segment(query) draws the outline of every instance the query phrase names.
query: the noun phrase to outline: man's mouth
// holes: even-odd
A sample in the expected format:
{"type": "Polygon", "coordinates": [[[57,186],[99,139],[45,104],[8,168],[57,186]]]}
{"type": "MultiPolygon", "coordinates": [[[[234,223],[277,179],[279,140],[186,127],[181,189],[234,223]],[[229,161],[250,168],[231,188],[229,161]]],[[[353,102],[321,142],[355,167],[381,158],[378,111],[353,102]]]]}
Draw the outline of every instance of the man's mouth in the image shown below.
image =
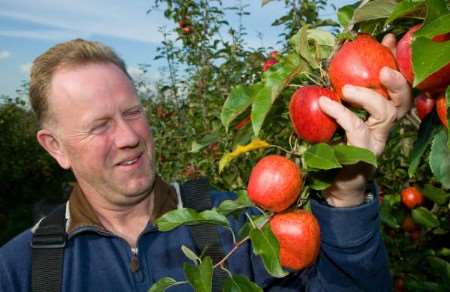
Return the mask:
{"type": "Polygon", "coordinates": [[[138,160],[142,157],[142,153],[141,153],[136,156],[125,159],[121,162],[116,165],[125,166],[129,166],[134,164],[138,162],[138,160]]]}

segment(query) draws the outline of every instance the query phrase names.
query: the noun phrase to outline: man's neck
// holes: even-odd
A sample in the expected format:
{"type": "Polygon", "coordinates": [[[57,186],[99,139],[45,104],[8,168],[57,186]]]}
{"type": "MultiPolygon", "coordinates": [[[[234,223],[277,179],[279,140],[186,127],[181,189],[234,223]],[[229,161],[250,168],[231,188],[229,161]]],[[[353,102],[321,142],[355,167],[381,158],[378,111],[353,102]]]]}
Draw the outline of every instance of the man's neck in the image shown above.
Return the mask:
{"type": "Polygon", "coordinates": [[[154,192],[148,193],[137,199],[129,204],[115,204],[106,200],[105,197],[98,194],[93,194],[92,190],[89,191],[82,187],[84,193],[87,200],[96,214],[100,222],[104,228],[127,241],[131,247],[135,247],[139,236],[143,231],[147,225],[152,215],[154,204],[154,192]]]}
{"type": "Polygon", "coordinates": [[[129,243],[131,247],[136,247],[137,241],[139,236],[143,231],[147,225],[151,217],[151,211],[153,208],[153,200],[154,196],[150,195],[140,202],[137,205],[111,209],[98,207],[93,207],[102,225],[108,230],[124,239],[129,243]]]}

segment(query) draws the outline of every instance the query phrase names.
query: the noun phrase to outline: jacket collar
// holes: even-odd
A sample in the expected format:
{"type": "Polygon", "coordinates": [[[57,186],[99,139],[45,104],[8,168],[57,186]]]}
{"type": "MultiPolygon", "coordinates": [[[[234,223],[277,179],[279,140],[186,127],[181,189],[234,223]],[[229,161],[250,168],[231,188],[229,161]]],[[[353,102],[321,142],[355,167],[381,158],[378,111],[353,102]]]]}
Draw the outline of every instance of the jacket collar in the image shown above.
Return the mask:
{"type": "MultiPolygon", "coordinates": [[[[78,230],[84,229],[100,231],[101,232],[108,232],[108,230],[102,225],[90,203],[89,203],[79,185],[76,183],[69,197],[67,231],[69,235],[78,230]]],[[[170,185],[166,183],[158,176],[156,176],[154,190],[154,203],[151,212],[151,217],[149,223],[153,221],[165,213],[176,208],[177,206],[177,195],[175,190],[170,185]]]]}

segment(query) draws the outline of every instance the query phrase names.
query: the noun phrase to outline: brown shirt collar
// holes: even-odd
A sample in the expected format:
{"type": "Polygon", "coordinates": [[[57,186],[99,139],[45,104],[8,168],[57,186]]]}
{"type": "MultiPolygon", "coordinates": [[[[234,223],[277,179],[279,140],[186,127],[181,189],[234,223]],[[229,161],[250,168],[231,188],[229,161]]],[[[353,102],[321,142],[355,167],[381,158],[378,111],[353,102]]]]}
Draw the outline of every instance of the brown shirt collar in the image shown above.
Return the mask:
{"type": "MultiPolygon", "coordinates": [[[[92,227],[103,231],[107,231],[101,223],[93,209],[78,184],[75,185],[70,195],[69,202],[69,224],[66,231],[70,234],[80,228],[85,227],[92,227]]],[[[176,208],[177,204],[177,197],[176,192],[170,185],[166,183],[158,176],[156,176],[154,191],[155,198],[154,199],[153,210],[149,210],[151,214],[150,223],[165,213],[176,208]]]]}

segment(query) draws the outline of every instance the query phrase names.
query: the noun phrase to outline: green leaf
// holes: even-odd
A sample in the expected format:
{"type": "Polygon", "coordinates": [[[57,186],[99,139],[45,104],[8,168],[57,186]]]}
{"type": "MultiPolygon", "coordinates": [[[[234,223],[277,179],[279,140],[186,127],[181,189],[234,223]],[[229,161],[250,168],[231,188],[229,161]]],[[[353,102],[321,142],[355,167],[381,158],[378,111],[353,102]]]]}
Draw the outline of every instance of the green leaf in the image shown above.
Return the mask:
{"type": "Polygon", "coordinates": [[[355,164],[359,162],[365,162],[377,168],[377,159],[374,153],[367,149],[348,145],[343,145],[342,144],[334,146],[335,155],[339,163],[343,165],[348,165],[355,164]]]}
{"type": "Polygon", "coordinates": [[[450,14],[445,14],[447,15],[443,15],[436,19],[430,21],[428,24],[424,25],[416,32],[414,34],[415,37],[426,37],[430,39],[435,36],[443,34],[450,32],[450,14]]]}
{"type": "Polygon", "coordinates": [[[409,177],[413,177],[421,160],[421,158],[425,152],[428,146],[431,142],[433,137],[436,132],[437,126],[433,121],[436,119],[436,115],[430,113],[422,122],[419,129],[418,133],[418,137],[410,154],[409,160],[409,164],[408,173],[409,177]]]}
{"type": "Polygon", "coordinates": [[[353,18],[353,23],[365,22],[371,20],[383,18],[387,18],[391,15],[395,8],[397,3],[395,0],[376,0],[365,3],[367,4],[361,6],[354,11],[353,18]]]}
{"type": "Polygon", "coordinates": [[[219,213],[215,210],[207,210],[200,212],[200,213],[192,209],[186,208],[182,208],[167,212],[164,215],[157,219],[155,223],[160,231],[169,231],[182,225],[193,225],[207,223],[225,226],[229,226],[229,223],[226,217],[219,213]]]}
{"type": "Polygon", "coordinates": [[[381,222],[391,227],[396,229],[400,228],[400,225],[395,215],[394,215],[392,206],[383,203],[380,208],[380,214],[381,222]]]}
{"type": "Polygon", "coordinates": [[[450,280],[450,263],[445,260],[438,257],[430,256],[432,257],[427,257],[427,260],[431,267],[434,272],[434,274],[442,278],[443,282],[444,283],[448,283],[450,280]]]}
{"type": "Polygon", "coordinates": [[[431,212],[427,209],[423,207],[419,207],[412,210],[412,215],[414,222],[415,222],[427,228],[435,228],[439,226],[439,221],[436,215],[431,212]]]}
{"type": "Polygon", "coordinates": [[[226,216],[238,210],[245,209],[253,206],[252,202],[249,199],[247,195],[247,191],[246,190],[243,190],[236,192],[238,196],[237,199],[233,200],[226,200],[221,203],[217,209],[218,212],[226,216]]]}
{"type": "Polygon", "coordinates": [[[425,1],[427,8],[427,13],[426,18],[424,22],[424,26],[443,15],[448,13],[447,5],[445,1],[446,0],[427,0],[425,1]]]}
{"type": "Polygon", "coordinates": [[[208,134],[198,141],[192,141],[190,153],[196,153],[200,151],[202,149],[211,144],[219,141],[220,139],[218,134],[216,133],[210,133],[212,134],[208,134]]]}
{"type": "Polygon", "coordinates": [[[333,51],[336,44],[336,39],[334,35],[329,32],[323,30],[317,29],[308,29],[308,40],[313,42],[317,60],[328,59],[333,51]],[[317,56],[317,52],[319,53],[317,56]]]}
{"type": "Polygon", "coordinates": [[[223,291],[226,292],[263,292],[263,291],[259,286],[252,282],[246,277],[244,276],[236,275],[234,276],[226,279],[224,283],[224,286],[223,291]]]}
{"type": "Polygon", "coordinates": [[[222,123],[227,131],[231,122],[251,105],[252,101],[251,96],[251,89],[242,85],[238,85],[232,89],[230,94],[224,104],[222,108],[221,115],[221,119],[222,123]]]}
{"type": "Polygon", "coordinates": [[[446,204],[450,197],[450,194],[445,192],[445,191],[434,186],[427,183],[423,189],[423,193],[426,197],[434,202],[439,205],[443,205],[446,204]]]}
{"type": "Polygon", "coordinates": [[[258,89],[252,97],[253,101],[251,115],[253,130],[256,136],[258,136],[261,129],[262,125],[274,102],[285,88],[291,81],[295,77],[301,73],[309,72],[310,68],[307,63],[303,60],[295,53],[291,53],[286,56],[281,57],[279,62],[270,69],[263,74],[263,79],[262,84],[264,85],[258,89]]]}
{"type": "Polygon", "coordinates": [[[169,277],[165,277],[160,279],[156,283],[152,285],[148,292],[163,292],[168,288],[176,284],[178,282],[174,279],[169,277]]]}
{"type": "MultiPolygon", "coordinates": [[[[414,82],[414,86],[416,86],[426,79],[430,75],[447,65],[450,61],[450,42],[433,42],[430,38],[424,37],[419,37],[415,36],[417,37],[413,37],[412,45],[412,49],[413,69],[415,76],[414,82]]],[[[450,27],[450,22],[448,24],[450,27]]]]}
{"type": "Polygon", "coordinates": [[[329,170],[327,169],[341,168],[342,166],[337,159],[334,149],[330,145],[323,143],[319,143],[321,144],[316,144],[310,147],[304,154],[304,158],[307,168],[312,169],[329,170]]]}
{"type": "Polygon", "coordinates": [[[357,1],[356,3],[348,5],[343,6],[337,10],[337,18],[340,25],[345,28],[352,24],[352,20],[354,12],[354,11],[358,6],[359,3],[357,1]]]}
{"type": "Polygon", "coordinates": [[[447,129],[443,129],[435,135],[432,143],[430,156],[429,161],[430,166],[433,174],[437,180],[441,183],[444,188],[449,189],[450,187],[450,150],[447,144],[447,129]]]}
{"type": "Polygon", "coordinates": [[[385,24],[386,25],[397,19],[401,17],[407,16],[412,17],[417,10],[417,14],[421,15],[425,15],[424,8],[425,10],[425,3],[420,1],[403,0],[405,1],[398,2],[393,11],[386,21],[385,24]]]}
{"type": "Polygon", "coordinates": [[[332,183],[328,182],[330,181],[325,181],[317,178],[313,178],[312,182],[310,186],[313,190],[321,191],[326,189],[330,187],[332,183]]]}
{"type": "Polygon", "coordinates": [[[185,256],[191,260],[195,263],[199,263],[201,260],[193,251],[184,245],[183,246],[182,244],[181,249],[185,256]]]}
{"type": "Polygon", "coordinates": [[[265,224],[262,230],[255,228],[251,229],[250,233],[250,237],[252,242],[253,251],[256,255],[261,256],[264,266],[268,273],[274,277],[278,277],[278,278],[286,276],[288,273],[283,270],[280,264],[279,257],[279,244],[277,240],[273,234],[270,228],[269,224],[265,224]]]}
{"type": "Polygon", "coordinates": [[[202,261],[200,265],[196,266],[193,266],[187,263],[184,263],[183,267],[185,274],[186,278],[195,290],[197,292],[211,292],[212,286],[213,265],[212,261],[210,257],[205,257],[202,261]]]}

